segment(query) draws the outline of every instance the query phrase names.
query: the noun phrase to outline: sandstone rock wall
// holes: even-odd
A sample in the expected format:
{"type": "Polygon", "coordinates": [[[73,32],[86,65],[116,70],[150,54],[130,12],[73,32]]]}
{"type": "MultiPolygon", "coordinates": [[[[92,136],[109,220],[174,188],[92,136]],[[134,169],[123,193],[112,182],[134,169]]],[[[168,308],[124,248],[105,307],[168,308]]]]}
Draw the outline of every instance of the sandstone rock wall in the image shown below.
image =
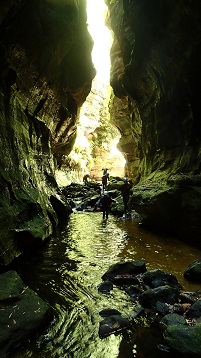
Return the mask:
{"type": "Polygon", "coordinates": [[[92,78],[95,74],[91,59],[92,41],[87,29],[86,20],[86,2],[73,0],[40,0],[2,0],[0,6],[0,121],[1,125],[0,138],[0,184],[1,188],[0,201],[0,264],[8,263],[25,249],[30,248],[34,242],[39,242],[50,235],[61,217],[68,214],[70,210],[68,204],[58,190],[54,176],[55,164],[61,165],[62,155],[67,155],[71,150],[75,139],[76,131],[77,115],[79,108],[85,100],[90,91],[92,78]]]}
{"type": "Polygon", "coordinates": [[[117,1],[107,1],[110,9],[110,26],[114,32],[115,38],[111,52],[111,83],[115,96],[112,100],[112,116],[122,133],[122,139],[120,143],[123,152],[127,152],[128,168],[131,174],[138,180],[146,177],[151,173],[160,171],[164,177],[171,173],[179,172],[188,173],[196,173],[201,170],[200,151],[200,145],[201,129],[199,100],[201,92],[199,84],[201,68],[200,62],[201,52],[201,6],[200,2],[184,1],[159,1],[151,0],[137,1],[131,0],[127,1],[119,0],[117,1]]]}
{"type": "Polygon", "coordinates": [[[199,244],[201,232],[200,217],[201,207],[200,203],[201,199],[200,187],[201,183],[201,109],[200,105],[201,91],[200,83],[201,71],[201,3],[197,1],[184,0],[106,0],[110,10],[108,23],[114,33],[114,41],[111,51],[111,84],[115,93],[110,104],[112,120],[118,127],[122,136],[120,140],[120,147],[127,160],[126,171],[136,185],[133,195],[133,207],[139,210],[144,217],[144,221],[164,232],[173,232],[184,238],[190,239],[197,238],[195,243],[199,244]]]}

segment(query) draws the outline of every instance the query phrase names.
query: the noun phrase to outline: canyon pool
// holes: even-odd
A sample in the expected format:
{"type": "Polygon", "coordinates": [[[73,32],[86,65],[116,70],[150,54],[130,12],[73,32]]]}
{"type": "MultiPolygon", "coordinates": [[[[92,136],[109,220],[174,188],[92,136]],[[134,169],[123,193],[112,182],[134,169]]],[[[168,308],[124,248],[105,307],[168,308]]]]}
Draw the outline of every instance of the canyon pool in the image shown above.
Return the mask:
{"type": "Polygon", "coordinates": [[[23,281],[53,308],[54,318],[45,330],[33,340],[19,347],[12,353],[11,357],[16,358],[58,358],[120,358],[143,357],[152,358],[169,356],[166,352],[162,352],[158,348],[162,338],[154,325],[151,329],[143,320],[140,326],[117,335],[113,334],[107,338],[101,339],[98,334],[101,317],[99,313],[102,309],[110,307],[118,310],[125,316],[129,316],[133,309],[133,300],[122,290],[118,286],[106,294],[99,293],[97,287],[102,281],[101,277],[112,264],[129,260],[141,260],[145,262],[147,269],[160,269],[171,273],[175,275],[185,291],[197,291],[201,285],[192,284],[184,279],[183,273],[188,264],[200,257],[200,250],[175,239],[154,234],[144,230],[139,219],[126,220],[110,215],[108,222],[102,221],[102,213],[78,212],[71,214],[67,223],[62,225],[52,237],[36,252],[30,257],[24,257],[17,261],[14,268],[21,277],[23,281]]]}

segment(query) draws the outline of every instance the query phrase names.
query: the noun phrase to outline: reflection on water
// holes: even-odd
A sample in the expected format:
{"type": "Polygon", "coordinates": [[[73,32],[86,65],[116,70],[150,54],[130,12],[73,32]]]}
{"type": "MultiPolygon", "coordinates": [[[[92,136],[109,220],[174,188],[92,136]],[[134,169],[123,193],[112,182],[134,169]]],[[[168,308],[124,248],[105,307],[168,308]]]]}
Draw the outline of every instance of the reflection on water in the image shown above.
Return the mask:
{"type": "Polygon", "coordinates": [[[36,257],[18,264],[17,270],[24,282],[28,285],[53,307],[55,311],[55,318],[43,336],[39,337],[37,344],[22,349],[12,357],[24,358],[28,357],[39,358],[52,357],[71,358],[98,358],[163,357],[157,349],[157,345],[160,341],[158,336],[154,333],[154,329],[150,330],[146,327],[137,332],[129,332],[124,335],[117,336],[113,335],[105,339],[100,339],[98,335],[99,323],[102,319],[99,315],[99,311],[108,307],[117,309],[127,316],[132,311],[133,301],[122,291],[117,286],[108,294],[98,294],[97,286],[101,281],[101,277],[111,265],[119,261],[132,260],[144,260],[148,269],[158,268],[175,274],[185,290],[196,290],[201,287],[189,283],[183,279],[183,272],[189,263],[200,256],[200,251],[178,241],[168,238],[162,238],[145,231],[139,226],[137,220],[119,220],[111,215],[107,223],[101,220],[102,213],[85,213],[81,212],[71,215],[68,225],[53,237],[36,257]]]}

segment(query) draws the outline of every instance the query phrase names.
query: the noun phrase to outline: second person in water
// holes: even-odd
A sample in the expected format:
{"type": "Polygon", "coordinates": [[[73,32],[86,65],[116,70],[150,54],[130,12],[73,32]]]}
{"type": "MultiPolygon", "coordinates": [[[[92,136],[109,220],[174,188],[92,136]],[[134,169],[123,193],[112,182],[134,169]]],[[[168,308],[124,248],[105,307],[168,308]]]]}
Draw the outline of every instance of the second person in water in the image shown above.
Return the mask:
{"type": "Polygon", "coordinates": [[[113,200],[109,195],[107,191],[104,191],[104,192],[103,196],[99,199],[99,203],[98,203],[103,213],[103,219],[108,219],[109,209],[110,211],[110,206],[113,200]]]}
{"type": "Polygon", "coordinates": [[[132,185],[128,180],[128,178],[124,178],[124,183],[121,188],[122,199],[124,204],[124,215],[126,215],[129,211],[129,209],[128,204],[131,192],[132,185]]]}

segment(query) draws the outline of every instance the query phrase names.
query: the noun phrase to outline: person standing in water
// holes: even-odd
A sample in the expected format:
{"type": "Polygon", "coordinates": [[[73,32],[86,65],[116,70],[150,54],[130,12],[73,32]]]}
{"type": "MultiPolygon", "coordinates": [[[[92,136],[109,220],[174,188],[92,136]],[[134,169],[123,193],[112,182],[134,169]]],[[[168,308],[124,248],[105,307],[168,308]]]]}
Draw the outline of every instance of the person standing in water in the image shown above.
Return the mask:
{"type": "Polygon", "coordinates": [[[128,204],[130,196],[130,192],[131,192],[132,185],[129,183],[128,178],[124,178],[124,183],[121,188],[121,192],[124,205],[124,215],[126,215],[129,210],[128,204]]]}
{"type": "Polygon", "coordinates": [[[104,190],[107,190],[107,183],[109,179],[109,173],[105,173],[104,175],[103,173],[102,180],[102,189],[104,193],[104,190]]]}
{"type": "Polygon", "coordinates": [[[105,165],[102,169],[103,173],[102,178],[102,190],[104,193],[104,190],[107,190],[107,183],[109,179],[109,175],[108,171],[107,173],[108,169],[105,165]]]}
{"type": "Polygon", "coordinates": [[[85,174],[83,177],[83,181],[84,185],[87,185],[89,183],[90,175],[89,174],[85,174]]]}
{"type": "Polygon", "coordinates": [[[107,191],[104,191],[104,193],[102,197],[100,198],[99,203],[100,206],[102,210],[103,214],[103,219],[108,219],[109,209],[110,211],[110,206],[113,200],[112,199],[109,195],[107,191]]]}
{"type": "Polygon", "coordinates": [[[103,173],[103,175],[107,174],[107,171],[108,169],[105,165],[102,169],[103,173]]]}

